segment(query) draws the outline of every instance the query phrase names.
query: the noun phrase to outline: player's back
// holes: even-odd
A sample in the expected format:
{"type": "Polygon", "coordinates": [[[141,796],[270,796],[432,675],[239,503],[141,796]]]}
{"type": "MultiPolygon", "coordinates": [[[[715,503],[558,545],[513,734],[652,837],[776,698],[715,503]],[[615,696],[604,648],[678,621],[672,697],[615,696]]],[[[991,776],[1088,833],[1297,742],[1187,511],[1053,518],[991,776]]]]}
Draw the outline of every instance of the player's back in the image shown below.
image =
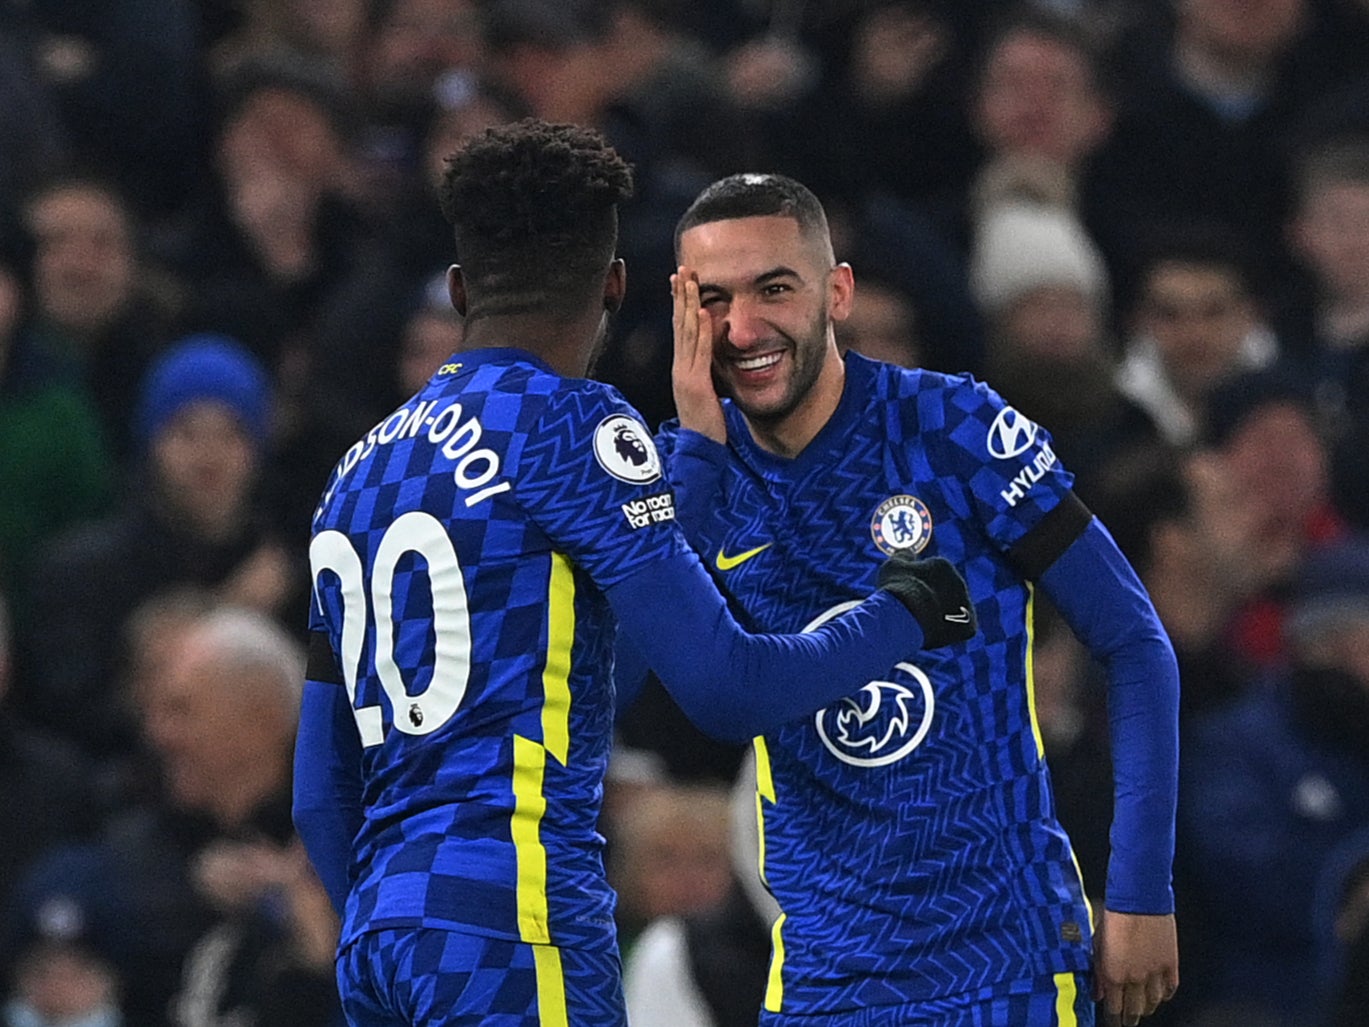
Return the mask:
{"type": "Polygon", "coordinates": [[[485,349],[455,358],[417,395],[351,448],[337,467],[316,512],[311,554],[318,594],[315,629],[326,631],[343,664],[364,749],[362,767],[365,819],[354,849],[352,885],[343,926],[343,942],[365,930],[421,924],[532,942],[569,943],[612,930],[612,896],[604,877],[596,820],[611,731],[612,620],[599,583],[618,565],[595,560],[594,517],[584,512],[600,485],[584,473],[594,462],[594,432],[622,402],[603,385],[560,377],[526,353],[485,349]]]}

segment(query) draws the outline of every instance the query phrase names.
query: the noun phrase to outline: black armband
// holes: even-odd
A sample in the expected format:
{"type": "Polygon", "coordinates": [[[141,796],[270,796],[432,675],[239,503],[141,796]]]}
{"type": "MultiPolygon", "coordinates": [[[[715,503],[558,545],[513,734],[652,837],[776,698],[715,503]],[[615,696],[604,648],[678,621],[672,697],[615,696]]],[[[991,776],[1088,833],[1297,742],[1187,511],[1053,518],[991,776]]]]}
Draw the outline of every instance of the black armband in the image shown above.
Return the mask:
{"type": "Polygon", "coordinates": [[[306,669],[306,679],[326,684],[344,684],[344,679],[337,658],[333,651],[327,633],[319,631],[310,632],[306,669]]]}
{"type": "Polygon", "coordinates": [[[1007,552],[1006,557],[1011,566],[1025,579],[1031,581],[1037,580],[1084,531],[1092,520],[1093,514],[1075,493],[1071,492],[1007,552]]]}

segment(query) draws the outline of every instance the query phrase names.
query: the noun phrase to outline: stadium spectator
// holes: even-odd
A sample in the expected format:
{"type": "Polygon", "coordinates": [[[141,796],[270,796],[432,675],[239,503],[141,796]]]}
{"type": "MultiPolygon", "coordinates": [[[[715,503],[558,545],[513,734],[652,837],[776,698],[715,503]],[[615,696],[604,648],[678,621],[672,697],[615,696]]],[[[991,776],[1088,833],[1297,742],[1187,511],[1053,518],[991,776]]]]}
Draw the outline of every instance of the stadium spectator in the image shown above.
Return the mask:
{"type": "Polygon", "coordinates": [[[1245,262],[1233,240],[1220,230],[1191,229],[1174,233],[1154,244],[1138,268],[1135,300],[1126,319],[1128,333],[1116,379],[1119,391],[1144,410],[1167,445],[1185,449],[1197,443],[1202,426],[1204,399],[1226,376],[1268,367],[1280,356],[1280,342],[1267,322],[1245,262]]]}
{"type": "Polygon", "coordinates": [[[624,991],[632,1027],[754,1027],[759,1017],[768,974],[770,925],[780,912],[758,875],[759,849],[754,755],[748,754],[730,787],[727,803],[728,887],[722,900],[695,910],[658,916],[648,923],[624,959],[624,991]]]}
{"type": "Polygon", "coordinates": [[[1311,33],[1320,15],[1315,0],[1258,0],[1244,4],[1221,0],[1184,0],[1172,3],[1131,5],[1127,23],[1115,33],[1105,56],[1116,81],[1117,121],[1091,168],[1092,185],[1107,199],[1109,219],[1119,228],[1113,250],[1121,259],[1114,269],[1127,295],[1135,275],[1126,255],[1139,253],[1155,225],[1215,222],[1235,233],[1253,265],[1265,270],[1272,284],[1287,282],[1292,266],[1283,228],[1291,198],[1288,176],[1291,136],[1300,114],[1333,86],[1344,70],[1325,60],[1311,33]]]}
{"type": "Polygon", "coordinates": [[[133,409],[140,380],[152,358],[169,342],[180,308],[176,284],[145,255],[140,222],[120,193],[97,177],[63,176],[43,182],[23,206],[24,222],[36,245],[32,275],[35,346],[61,367],[64,378],[84,390],[99,413],[103,434],[121,470],[133,460],[133,409]]]}
{"type": "Polygon", "coordinates": [[[226,606],[209,611],[179,632],[161,671],[145,682],[138,694],[141,732],[157,761],[160,789],[158,797],[121,814],[109,824],[101,839],[114,860],[115,880],[133,936],[129,943],[128,1009],[137,1022],[191,1027],[226,1022],[305,1025],[335,1024],[338,1008],[332,968],[338,922],[307,862],[290,823],[290,769],[304,661],[303,648],[276,623],[259,612],[226,606]]]}
{"type": "Polygon", "coordinates": [[[1362,528],[1369,527],[1369,135],[1333,138],[1307,153],[1299,166],[1297,207],[1290,229],[1299,258],[1309,273],[1313,298],[1308,308],[1311,323],[1303,326],[1303,349],[1312,363],[1318,412],[1332,448],[1332,470],[1336,499],[1347,516],[1362,528]]]}
{"type": "Polygon", "coordinates": [[[61,120],[60,133],[68,143],[67,166],[101,171],[119,194],[127,198],[139,221],[155,222],[177,210],[184,198],[197,190],[204,164],[207,100],[202,52],[199,48],[199,5],[179,0],[132,0],[117,4],[90,4],[80,0],[46,0],[42,3],[9,6],[3,16],[7,36],[18,40],[28,53],[34,78],[54,104],[61,120]]]}
{"type": "Polygon", "coordinates": [[[26,232],[15,223],[0,223],[0,595],[9,598],[21,620],[29,566],[41,544],[66,528],[105,512],[111,500],[115,479],[100,421],[83,388],[65,378],[59,366],[39,347],[33,333],[32,246],[26,232]]]}
{"type": "Polygon", "coordinates": [[[1203,501],[1211,506],[1208,523],[1246,547],[1239,565],[1245,593],[1227,628],[1226,646],[1248,667],[1270,667],[1283,659],[1282,621],[1292,574],[1313,549],[1335,541],[1346,533],[1348,525],[1333,500],[1328,446],[1320,431],[1311,390],[1305,376],[1296,369],[1279,365],[1232,376],[1217,384],[1204,400],[1204,427],[1200,446],[1188,468],[1203,501]]]}
{"type": "Polygon", "coordinates": [[[718,907],[724,899],[730,879],[728,852],[729,816],[726,790],[718,785],[662,782],[634,796],[630,803],[616,810],[610,829],[613,840],[609,862],[610,879],[619,897],[618,914],[620,945],[626,959],[642,930],[657,918],[701,913],[718,907]]]}
{"type": "Polygon", "coordinates": [[[318,67],[345,82],[354,82],[361,71],[360,64],[367,37],[368,4],[363,0],[247,0],[234,6],[235,22],[226,27],[201,54],[201,61],[213,78],[221,78],[243,63],[266,59],[318,67]]]}
{"type": "Polygon", "coordinates": [[[1102,256],[1071,209],[1019,197],[1016,185],[1006,184],[1000,196],[985,195],[977,221],[970,282],[987,321],[986,379],[996,385],[1005,400],[1051,432],[1053,449],[1077,476],[1076,490],[1088,502],[1096,479],[1117,455],[1155,442],[1158,437],[1142,410],[1121,394],[1115,384],[1113,347],[1109,334],[1109,278],[1102,256]]]}
{"type": "Polygon", "coordinates": [[[1256,531],[1259,521],[1235,504],[1223,478],[1209,465],[1199,470],[1197,461],[1163,447],[1138,451],[1112,465],[1102,479],[1095,500],[1096,508],[1145,584],[1174,647],[1181,677],[1181,727],[1199,711],[1225,704],[1245,690],[1256,668],[1228,648],[1228,628],[1240,605],[1266,583],[1256,531]]]}
{"type": "Polygon", "coordinates": [[[434,108],[455,103],[474,89],[488,56],[482,34],[482,4],[469,0],[382,0],[368,5],[368,27],[360,61],[360,77],[354,81],[362,122],[359,150],[373,183],[391,185],[422,172],[422,141],[434,108]]]}
{"type": "Polygon", "coordinates": [[[783,24],[735,49],[728,57],[734,89],[741,99],[781,87],[787,76],[763,73],[770,67],[790,67],[789,76],[804,87],[799,100],[767,108],[752,98],[753,119],[764,131],[762,148],[753,143],[747,167],[784,167],[803,179],[830,204],[855,203],[876,194],[931,213],[937,224],[957,201],[976,161],[976,144],[967,122],[966,96],[976,55],[951,5],[908,2],[857,5],[846,12],[815,6],[804,13],[801,37],[786,50],[783,24]]]}
{"type": "Polygon", "coordinates": [[[1180,806],[1180,824],[1212,929],[1206,938],[1211,965],[1205,979],[1195,982],[1208,1008],[1249,1007],[1290,1027],[1313,1022],[1317,992],[1314,890],[1335,849],[1369,826],[1369,540],[1353,538],[1310,555],[1297,569],[1286,629],[1290,665],[1231,707],[1206,714],[1190,725],[1180,806]]]}
{"type": "Polygon", "coordinates": [[[73,529],[56,539],[34,565],[29,612],[21,642],[22,705],[27,714],[101,758],[129,751],[133,731],[120,681],[125,625],[138,604],[173,584],[191,584],[213,589],[222,597],[287,618],[303,614],[291,604],[303,601],[304,576],[297,550],[277,540],[261,516],[256,486],[269,449],[271,386],[261,365],[235,342],[222,336],[190,336],[174,345],[150,369],[140,392],[135,431],[141,473],[109,517],[73,529]]]}
{"type": "Polygon", "coordinates": [[[1096,37],[1081,14],[1039,4],[1012,5],[991,23],[968,100],[971,126],[980,148],[970,187],[962,193],[958,220],[948,226],[963,250],[973,243],[970,236],[976,197],[1002,176],[1027,177],[1048,184],[1048,194],[1036,198],[1073,209],[1112,271],[1117,261],[1118,229],[1111,219],[1111,198],[1096,188],[1090,175],[1094,156],[1113,130],[1114,112],[1096,37]]]}
{"type": "Polygon", "coordinates": [[[915,309],[910,297],[896,286],[882,282],[875,274],[862,277],[860,293],[853,303],[850,317],[836,326],[837,343],[842,352],[851,349],[871,359],[885,361],[907,367],[921,366],[923,362],[915,309]]]}
{"type": "Polygon", "coordinates": [[[115,876],[109,852],[96,845],[61,845],[50,850],[16,881],[16,903],[0,920],[0,1022],[3,1027],[122,1027],[126,1022],[136,1027],[145,1021],[125,1018],[125,987],[131,971],[127,956],[136,938],[119,894],[112,886],[115,876]]]}
{"type": "Polygon", "coordinates": [[[213,186],[185,210],[160,243],[163,257],[188,287],[184,322],[196,330],[222,331],[239,339],[264,362],[280,385],[298,389],[299,357],[321,306],[349,275],[363,231],[360,213],[348,197],[356,173],[350,148],[348,94],[341,84],[318,71],[262,61],[241,65],[217,84],[218,112],[212,152],[213,186]]]}

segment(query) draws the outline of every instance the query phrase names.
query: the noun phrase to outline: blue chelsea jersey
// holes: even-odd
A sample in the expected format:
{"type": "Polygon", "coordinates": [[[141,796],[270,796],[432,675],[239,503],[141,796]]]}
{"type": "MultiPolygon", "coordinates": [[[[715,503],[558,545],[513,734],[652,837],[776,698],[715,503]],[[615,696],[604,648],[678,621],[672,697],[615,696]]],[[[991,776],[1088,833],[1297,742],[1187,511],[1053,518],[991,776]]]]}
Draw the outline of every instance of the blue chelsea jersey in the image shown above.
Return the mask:
{"type": "Polygon", "coordinates": [[[987,985],[1089,967],[1090,916],[1068,840],[1056,819],[1032,697],[1032,589],[1012,568],[1004,554],[1069,494],[1072,479],[1055,456],[1047,433],[969,377],[903,369],[850,355],[843,397],[833,418],[795,460],[780,459],[756,446],[738,410],[727,403],[729,451],[720,494],[693,505],[686,461],[671,462],[678,436],[672,423],[658,436],[684,508],[700,511],[701,523],[683,523],[691,542],[757,631],[800,631],[815,625],[867,594],[886,555],[900,548],[948,558],[967,579],[981,630],[969,643],[922,653],[843,701],[756,740],[764,879],[781,906],[765,1008],[800,1015],[899,1005],[974,991],[987,985]]]}
{"type": "Polygon", "coordinates": [[[676,555],[684,549],[654,444],[632,409],[607,385],[559,376],[531,355],[510,349],[459,353],[418,394],[354,445],[335,469],[315,514],[310,552],[316,591],[311,627],[327,634],[347,684],[362,744],[363,823],[355,844],[342,944],[366,930],[425,924],[515,940],[566,945],[612,936],[613,897],[605,879],[597,822],[612,725],[611,661],[615,622],[602,591],[655,560],[676,555]]]}

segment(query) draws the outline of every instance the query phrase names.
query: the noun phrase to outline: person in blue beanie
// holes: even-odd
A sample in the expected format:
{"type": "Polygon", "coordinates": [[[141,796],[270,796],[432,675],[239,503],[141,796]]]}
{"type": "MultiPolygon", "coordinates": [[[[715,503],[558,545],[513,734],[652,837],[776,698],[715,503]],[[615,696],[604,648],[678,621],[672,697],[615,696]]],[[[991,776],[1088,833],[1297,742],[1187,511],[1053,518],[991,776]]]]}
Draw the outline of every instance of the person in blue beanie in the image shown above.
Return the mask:
{"type": "Polygon", "coordinates": [[[144,602],[174,587],[193,587],[285,619],[292,599],[304,597],[304,560],[277,540],[259,504],[257,487],[270,442],[273,395],[268,371],[240,343],[224,335],[196,334],[175,342],[149,367],[138,395],[133,428],[137,457],[135,476],[112,516],[61,535],[38,559],[29,599],[31,615],[18,643],[24,689],[16,698],[25,716],[71,738],[117,779],[133,744],[133,726],[121,684],[127,620],[144,602]]]}

